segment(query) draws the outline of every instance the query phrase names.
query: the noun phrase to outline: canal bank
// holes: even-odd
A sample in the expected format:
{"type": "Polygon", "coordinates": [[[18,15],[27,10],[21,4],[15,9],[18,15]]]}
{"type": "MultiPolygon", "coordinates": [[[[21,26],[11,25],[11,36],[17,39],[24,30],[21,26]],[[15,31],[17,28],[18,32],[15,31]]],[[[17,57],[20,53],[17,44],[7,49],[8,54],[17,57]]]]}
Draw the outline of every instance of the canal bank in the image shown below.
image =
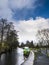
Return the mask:
{"type": "Polygon", "coordinates": [[[34,65],[49,65],[49,56],[48,58],[45,54],[41,53],[37,53],[34,61],[34,65]]]}

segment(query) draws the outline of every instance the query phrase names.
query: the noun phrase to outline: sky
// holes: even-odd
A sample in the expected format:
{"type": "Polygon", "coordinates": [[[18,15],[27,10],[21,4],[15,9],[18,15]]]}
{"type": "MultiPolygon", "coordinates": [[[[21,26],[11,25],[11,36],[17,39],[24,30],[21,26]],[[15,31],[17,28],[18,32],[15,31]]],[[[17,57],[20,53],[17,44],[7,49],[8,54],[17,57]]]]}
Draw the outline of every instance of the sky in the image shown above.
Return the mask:
{"type": "Polygon", "coordinates": [[[24,42],[28,40],[31,41],[32,39],[35,43],[37,40],[37,39],[36,35],[38,30],[41,29],[45,28],[49,28],[49,0],[0,0],[0,18],[4,18],[11,22],[11,20],[14,24],[16,30],[20,32],[18,32],[19,37],[18,35],[19,39],[19,42],[24,42]]]}

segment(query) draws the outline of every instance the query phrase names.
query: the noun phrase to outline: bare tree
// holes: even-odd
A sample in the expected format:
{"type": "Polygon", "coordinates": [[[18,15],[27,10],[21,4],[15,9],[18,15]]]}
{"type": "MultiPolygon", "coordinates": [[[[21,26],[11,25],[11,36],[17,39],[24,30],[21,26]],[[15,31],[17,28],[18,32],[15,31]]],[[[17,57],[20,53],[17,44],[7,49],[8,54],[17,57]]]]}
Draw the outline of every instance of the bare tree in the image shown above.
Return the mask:
{"type": "MultiPolygon", "coordinates": [[[[38,31],[38,36],[37,34],[38,38],[39,42],[40,42],[40,46],[43,45],[47,47],[48,46],[49,46],[49,29],[43,29],[38,31]]],[[[47,48],[46,49],[46,54],[47,52],[47,48]]]]}
{"type": "MultiPolygon", "coordinates": [[[[18,37],[17,32],[14,28],[14,26],[12,22],[9,22],[5,19],[0,19],[0,43],[1,45],[0,46],[2,46],[2,43],[9,46],[10,47],[17,47],[18,45],[18,37]]],[[[3,44],[3,46],[4,46],[4,45],[3,44]]]]}
{"type": "Polygon", "coordinates": [[[0,19],[0,39],[1,45],[3,43],[5,31],[6,21],[8,21],[4,19],[0,19]]]}
{"type": "Polygon", "coordinates": [[[39,44],[37,45],[42,46],[43,42],[43,37],[40,30],[38,30],[37,37],[39,44]]]}

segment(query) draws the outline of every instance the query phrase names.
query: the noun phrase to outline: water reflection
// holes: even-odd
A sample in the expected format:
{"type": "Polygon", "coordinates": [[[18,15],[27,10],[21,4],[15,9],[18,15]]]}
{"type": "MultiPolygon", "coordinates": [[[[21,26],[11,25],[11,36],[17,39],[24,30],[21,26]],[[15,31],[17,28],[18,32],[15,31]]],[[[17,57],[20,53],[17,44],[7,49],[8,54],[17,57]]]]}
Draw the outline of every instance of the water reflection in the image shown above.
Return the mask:
{"type": "Polygon", "coordinates": [[[18,56],[17,61],[17,65],[21,65],[24,61],[23,50],[24,49],[18,48],[17,51],[17,58],[18,56]]]}
{"type": "Polygon", "coordinates": [[[2,64],[0,64],[1,65],[20,65],[24,60],[23,54],[23,50],[19,48],[18,49],[11,52],[12,53],[2,54],[1,59],[2,60],[0,60],[2,64]]]}

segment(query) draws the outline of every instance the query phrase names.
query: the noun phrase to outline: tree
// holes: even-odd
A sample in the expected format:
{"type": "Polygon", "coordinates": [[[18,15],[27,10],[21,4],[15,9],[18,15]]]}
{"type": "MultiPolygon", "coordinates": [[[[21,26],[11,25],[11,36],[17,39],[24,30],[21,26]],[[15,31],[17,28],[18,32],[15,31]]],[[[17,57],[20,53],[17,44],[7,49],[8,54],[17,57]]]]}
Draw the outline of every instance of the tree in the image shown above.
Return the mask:
{"type": "Polygon", "coordinates": [[[1,45],[3,43],[5,31],[6,27],[5,29],[7,20],[3,19],[0,19],[0,39],[1,45]]]}
{"type": "MultiPolygon", "coordinates": [[[[40,45],[45,45],[43,46],[47,45],[46,46],[48,45],[49,47],[49,29],[41,29],[43,30],[39,30],[38,33],[38,38],[40,42],[40,45]]],[[[47,47],[46,49],[46,54],[47,52],[47,47]]]]}
{"type": "Polygon", "coordinates": [[[26,45],[22,42],[21,45],[22,48],[26,45]]]}
{"type": "Polygon", "coordinates": [[[11,31],[14,30],[14,27],[12,22],[10,22],[6,25],[7,31],[6,37],[7,39],[5,40],[8,40],[8,36],[9,36],[11,31]]]}
{"type": "Polygon", "coordinates": [[[34,47],[33,41],[31,41],[29,46],[32,48],[34,47]]]}
{"type": "Polygon", "coordinates": [[[40,30],[39,29],[37,33],[37,37],[39,44],[37,45],[42,46],[43,41],[43,37],[40,30]]]}
{"type": "Polygon", "coordinates": [[[30,43],[27,39],[25,46],[28,46],[28,48],[30,43]]]}
{"type": "Polygon", "coordinates": [[[15,48],[19,45],[17,32],[18,31],[14,30],[15,29],[11,27],[14,25],[10,24],[12,25],[8,25],[7,29],[8,28],[6,39],[6,42],[9,46],[11,48],[15,48]]]}
{"type": "Polygon", "coordinates": [[[30,41],[26,41],[26,46],[30,47],[31,48],[35,47],[34,46],[33,41],[29,42],[30,41]]]}
{"type": "Polygon", "coordinates": [[[0,19],[0,43],[1,45],[0,46],[2,46],[2,43],[6,43],[4,44],[7,45],[12,48],[13,47],[17,47],[19,43],[18,42],[18,37],[17,32],[14,28],[14,26],[12,22],[9,22],[5,19],[0,19]]]}
{"type": "Polygon", "coordinates": [[[43,44],[48,45],[49,45],[49,29],[42,29],[40,32],[41,38],[43,42],[43,44]],[[44,44],[44,42],[45,42],[45,43],[44,44]]]}
{"type": "Polygon", "coordinates": [[[46,40],[46,45],[48,45],[49,47],[49,29],[45,29],[41,31],[43,34],[45,42],[46,40]]]}

